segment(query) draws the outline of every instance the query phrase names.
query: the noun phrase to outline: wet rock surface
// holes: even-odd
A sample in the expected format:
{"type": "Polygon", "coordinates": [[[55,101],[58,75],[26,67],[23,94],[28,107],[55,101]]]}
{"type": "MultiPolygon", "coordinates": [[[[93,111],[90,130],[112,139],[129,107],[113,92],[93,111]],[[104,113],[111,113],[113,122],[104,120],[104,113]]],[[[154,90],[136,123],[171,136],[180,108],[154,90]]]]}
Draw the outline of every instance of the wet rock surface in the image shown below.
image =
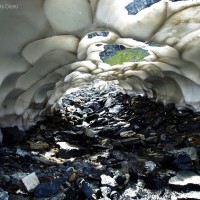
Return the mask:
{"type": "Polygon", "coordinates": [[[172,104],[164,105],[146,97],[138,96],[129,96],[116,86],[110,83],[104,83],[104,87],[97,81],[86,85],[71,93],[66,95],[62,100],[60,109],[51,116],[47,117],[45,121],[39,123],[28,131],[24,132],[20,137],[9,140],[12,134],[22,132],[16,128],[3,130],[3,143],[0,147],[0,200],[18,200],[39,199],[46,200],[53,199],[57,200],[66,199],[109,199],[113,200],[136,199],[199,199],[200,181],[199,155],[200,151],[200,115],[189,109],[178,109],[172,104]]]}

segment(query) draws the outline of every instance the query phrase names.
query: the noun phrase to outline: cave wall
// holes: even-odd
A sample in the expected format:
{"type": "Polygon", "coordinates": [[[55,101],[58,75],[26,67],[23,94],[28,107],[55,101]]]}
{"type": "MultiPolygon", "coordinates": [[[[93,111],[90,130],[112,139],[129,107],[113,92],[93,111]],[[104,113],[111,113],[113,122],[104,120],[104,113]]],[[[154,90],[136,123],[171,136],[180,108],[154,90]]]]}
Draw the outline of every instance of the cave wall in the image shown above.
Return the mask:
{"type": "Polygon", "coordinates": [[[16,125],[25,130],[41,118],[46,113],[52,112],[57,106],[57,101],[67,89],[97,78],[108,80],[115,80],[129,92],[145,93],[151,96],[155,96],[164,103],[173,102],[178,106],[188,106],[200,111],[200,1],[179,1],[175,2],[150,0],[136,1],[130,0],[59,0],[7,0],[0,3],[0,111],[0,127],[12,126],[16,125]],[[99,55],[106,44],[121,44],[127,47],[135,48],[139,47],[148,50],[150,54],[144,61],[127,63],[111,66],[102,62],[99,55]],[[145,41],[154,41],[160,43],[160,47],[148,45],[145,41]]]}

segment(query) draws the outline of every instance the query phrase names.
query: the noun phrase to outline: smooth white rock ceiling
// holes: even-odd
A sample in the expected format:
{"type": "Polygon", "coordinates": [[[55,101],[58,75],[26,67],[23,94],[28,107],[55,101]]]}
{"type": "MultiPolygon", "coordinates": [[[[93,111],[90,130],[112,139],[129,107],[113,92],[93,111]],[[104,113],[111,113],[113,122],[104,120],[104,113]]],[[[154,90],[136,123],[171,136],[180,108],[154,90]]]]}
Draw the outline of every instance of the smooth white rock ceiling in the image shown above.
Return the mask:
{"type": "Polygon", "coordinates": [[[178,106],[189,106],[200,112],[200,1],[161,1],[150,6],[135,14],[129,15],[126,7],[134,0],[14,0],[0,1],[0,109],[0,127],[17,125],[21,128],[27,128],[40,119],[45,113],[52,112],[57,105],[57,101],[67,89],[97,78],[101,78],[105,80],[115,80],[129,92],[145,93],[151,96],[155,96],[164,103],[173,102],[178,106]],[[149,51],[150,55],[140,62],[132,62],[111,66],[102,62],[99,55],[106,44],[121,44],[127,47],[135,48],[140,47],[149,51]],[[164,45],[160,47],[149,46],[145,41],[154,41],[164,45]],[[108,35],[100,35],[103,30],[108,35]],[[102,44],[101,46],[95,44],[102,44]]]}

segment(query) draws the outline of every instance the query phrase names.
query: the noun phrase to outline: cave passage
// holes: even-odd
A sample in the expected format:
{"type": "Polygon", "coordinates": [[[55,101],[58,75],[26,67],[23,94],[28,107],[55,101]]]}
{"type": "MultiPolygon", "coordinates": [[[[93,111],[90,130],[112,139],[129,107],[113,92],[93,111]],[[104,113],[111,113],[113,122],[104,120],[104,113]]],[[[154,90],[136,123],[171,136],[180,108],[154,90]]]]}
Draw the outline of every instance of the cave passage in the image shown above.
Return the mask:
{"type": "Polygon", "coordinates": [[[92,199],[111,200],[137,199],[144,200],[153,199],[200,200],[200,171],[199,164],[200,142],[199,138],[200,124],[199,112],[200,108],[200,20],[200,1],[132,0],[14,0],[0,1],[0,147],[0,200],[48,200],[53,199],[57,200],[66,199],[88,200],[92,199]]]}
{"type": "Polygon", "coordinates": [[[174,198],[181,199],[198,199],[200,186],[199,165],[200,143],[199,139],[200,121],[200,114],[188,108],[177,109],[174,103],[165,105],[161,102],[156,102],[154,98],[149,98],[144,95],[127,94],[123,88],[112,82],[107,82],[100,80],[95,80],[67,91],[59,101],[59,109],[26,131],[22,131],[17,128],[3,128],[3,144],[0,148],[0,197],[5,200],[26,199],[76,199],[80,200],[93,199],[121,200],[126,199],[140,199],[144,200],[161,198],[165,200],[174,198]]]}

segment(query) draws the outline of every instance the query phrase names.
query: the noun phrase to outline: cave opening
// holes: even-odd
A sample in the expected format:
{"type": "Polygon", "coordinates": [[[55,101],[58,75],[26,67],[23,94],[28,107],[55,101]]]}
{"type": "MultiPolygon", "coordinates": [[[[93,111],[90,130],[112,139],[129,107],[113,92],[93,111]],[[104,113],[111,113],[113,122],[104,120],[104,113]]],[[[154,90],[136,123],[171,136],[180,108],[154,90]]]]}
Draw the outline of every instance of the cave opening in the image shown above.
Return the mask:
{"type": "MultiPolygon", "coordinates": [[[[189,183],[193,185],[193,177],[199,178],[193,171],[199,170],[198,155],[199,136],[198,131],[200,129],[199,114],[188,108],[177,109],[174,103],[164,105],[162,101],[158,101],[154,98],[150,98],[143,94],[129,94],[114,81],[105,81],[97,79],[67,90],[63,97],[59,99],[57,110],[35,125],[28,130],[23,132],[15,127],[2,129],[4,137],[4,145],[0,147],[1,174],[0,193],[4,198],[37,199],[43,198],[48,199],[54,198],[59,199],[102,199],[107,198],[112,199],[135,198],[139,195],[143,199],[157,198],[160,194],[164,200],[178,193],[173,188],[179,184],[175,177],[187,178],[189,183]]],[[[186,194],[179,192],[182,196],[186,194]]]]}
{"type": "Polygon", "coordinates": [[[200,1],[116,0],[5,0],[0,3],[0,129],[0,200],[65,200],[73,199],[82,200],[110,200],[139,199],[144,200],[157,199],[172,200],[192,199],[199,200],[200,194],[200,165],[199,161],[200,149],[200,94],[199,55],[200,1]]]}

